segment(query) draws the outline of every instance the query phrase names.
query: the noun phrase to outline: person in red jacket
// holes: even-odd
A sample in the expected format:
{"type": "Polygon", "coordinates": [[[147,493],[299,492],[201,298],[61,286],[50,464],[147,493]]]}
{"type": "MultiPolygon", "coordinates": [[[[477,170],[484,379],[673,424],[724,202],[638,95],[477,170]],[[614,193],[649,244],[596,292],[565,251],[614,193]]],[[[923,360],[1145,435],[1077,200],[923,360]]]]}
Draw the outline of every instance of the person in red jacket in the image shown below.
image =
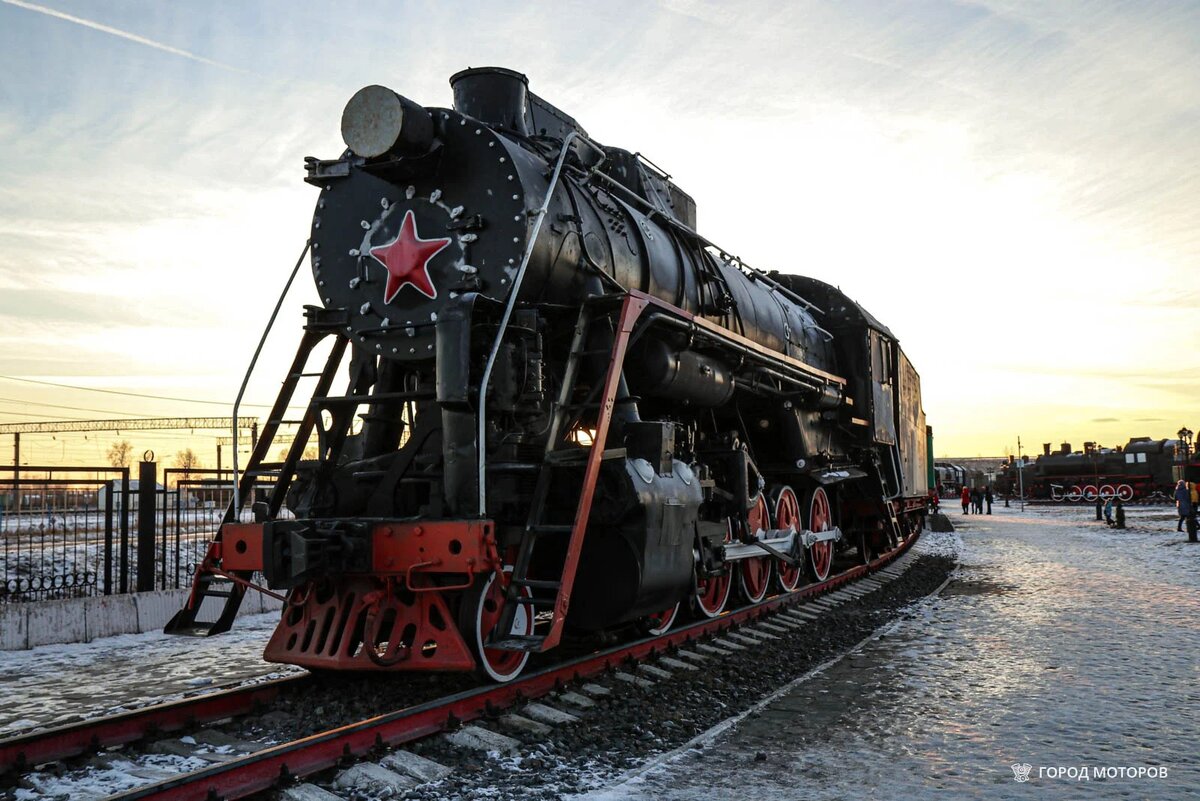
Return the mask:
{"type": "Polygon", "coordinates": [[[968,487],[964,486],[961,492],[961,501],[963,510],[963,514],[968,514],[969,506],[972,500],[970,490],[968,487]]]}

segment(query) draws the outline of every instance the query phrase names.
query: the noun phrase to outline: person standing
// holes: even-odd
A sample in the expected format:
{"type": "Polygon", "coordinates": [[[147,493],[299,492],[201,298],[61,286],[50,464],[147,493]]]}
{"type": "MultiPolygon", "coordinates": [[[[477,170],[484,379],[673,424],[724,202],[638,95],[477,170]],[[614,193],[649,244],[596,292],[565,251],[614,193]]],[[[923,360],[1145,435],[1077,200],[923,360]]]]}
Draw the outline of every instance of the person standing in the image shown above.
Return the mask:
{"type": "Polygon", "coordinates": [[[1114,523],[1113,517],[1114,503],[1114,496],[1110,495],[1105,502],[1103,508],[1103,513],[1106,523],[1111,527],[1114,523]]]}
{"type": "Polygon", "coordinates": [[[963,512],[964,515],[969,514],[969,506],[971,502],[971,493],[968,487],[964,485],[961,491],[961,500],[963,512]]]}
{"type": "Polygon", "coordinates": [[[1190,542],[1197,542],[1197,533],[1198,527],[1197,514],[1200,509],[1200,488],[1196,483],[1188,482],[1187,485],[1189,491],[1190,507],[1190,512],[1185,527],[1190,542]]]}
{"type": "Polygon", "coordinates": [[[987,507],[986,514],[991,515],[994,498],[990,485],[984,489],[984,498],[987,507]]]}
{"type": "Polygon", "coordinates": [[[1180,479],[1177,483],[1174,494],[1178,518],[1177,527],[1177,531],[1183,531],[1184,524],[1191,517],[1192,513],[1191,494],[1186,481],[1180,479]]]}

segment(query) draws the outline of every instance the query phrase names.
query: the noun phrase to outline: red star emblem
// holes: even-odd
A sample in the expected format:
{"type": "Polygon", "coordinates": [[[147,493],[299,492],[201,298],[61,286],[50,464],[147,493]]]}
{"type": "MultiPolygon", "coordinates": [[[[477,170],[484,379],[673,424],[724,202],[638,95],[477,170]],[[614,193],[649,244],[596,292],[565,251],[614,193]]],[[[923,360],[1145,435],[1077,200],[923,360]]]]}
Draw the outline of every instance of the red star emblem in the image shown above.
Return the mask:
{"type": "Polygon", "coordinates": [[[369,254],[387,269],[388,277],[384,293],[384,303],[389,304],[404,285],[410,284],[429,299],[436,298],[437,293],[428,274],[428,262],[453,241],[449,238],[421,239],[417,233],[415,220],[412,210],[407,210],[399,232],[395,239],[388,243],[371,249],[369,254]]]}

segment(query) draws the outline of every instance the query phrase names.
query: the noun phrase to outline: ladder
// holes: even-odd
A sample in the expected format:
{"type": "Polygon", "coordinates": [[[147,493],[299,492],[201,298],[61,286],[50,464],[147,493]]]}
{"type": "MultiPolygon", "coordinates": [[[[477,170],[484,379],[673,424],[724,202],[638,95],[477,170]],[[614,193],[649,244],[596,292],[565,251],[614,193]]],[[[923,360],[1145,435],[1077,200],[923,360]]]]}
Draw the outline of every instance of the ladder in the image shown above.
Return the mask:
{"type": "MultiPolygon", "coordinates": [[[[221,524],[237,522],[253,493],[254,485],[263,478],[275,481],[268,505],[268,518],[277,515],[313,430],[318,423],[321,409],[317,401],[325,400],[343,358],[348,341],[337,329],[338,322],[322,319],[322,310],[309,306],[307,324],[295,357],[261,432],[245,470],[239,478],[236,497],[227,509],[221,524]],[[279,466],[268,465],[266,460],[281,425],[290,422],[284,419],[301,379],[316,377],[317,381],[311,401],[295,435],[285,461],[279,466]],[[313,351],[320,342],[332,334],[335,340],[323,368],[316,372],[308,371],[308,364],[313,351]]],[[[218,528],[203,560],[197,569],[188,603],[166,624],[165,633],[193,636],[209,636],[227,631],[231,627],[252,577],[248,572],[226,573],[219,568],[222,533],[218,528]],[[224,599],[216,621],[198,621],[197,617],[206,598],[224,599]]]]}
{"type": "Polygon", "coordinates": [[[881,469],[877,467],[876,473],[878,474],[881,491],[881,501],[883,505],[885,517],[888,518],[891,531],[891,542],[893,546],[903,541],[904,537],[902,527],[896,512],[896,508],[894,503],[888,499],[888,488],[881,469]]]}
{"type": "Polygon", "coordinates": [[[633,294],[594,297],[585,302],[578,317],[528,516],[505,596],[505,603],[488,647],[519,651],[545,651],[557,645],[561,639],[600,468],[605,459],[624,458],[625,449],[604,449],[631,334],[648,301],[633,294]],[[603,384],[582,403],[574,403],[575,387],[583,358],[596,353],[586,350],[589,330],[598,316],[611,319],[612,310],[601,308],[619,299],[621,303],[611,348],[603,351],[610,359],[603,384]],[[585,471],[572,521],[548,521],[547,504],[552,487],[564,469],[576,469],[582,465],[585,471]],[[568,536],[561,576],[556,579],[531,579],[529,572],[535,548],[541,537],[568,536]],[[578,411],[596,410],[595,434],[590,444],[580,447],[562,447],[567,425],[578,411]],[[548,630],[538,634],[531,623],[528,634],[511,634],[519,606],[529,606],[531,622],[536,607],[548,608],[552,614],[548,630]]]}

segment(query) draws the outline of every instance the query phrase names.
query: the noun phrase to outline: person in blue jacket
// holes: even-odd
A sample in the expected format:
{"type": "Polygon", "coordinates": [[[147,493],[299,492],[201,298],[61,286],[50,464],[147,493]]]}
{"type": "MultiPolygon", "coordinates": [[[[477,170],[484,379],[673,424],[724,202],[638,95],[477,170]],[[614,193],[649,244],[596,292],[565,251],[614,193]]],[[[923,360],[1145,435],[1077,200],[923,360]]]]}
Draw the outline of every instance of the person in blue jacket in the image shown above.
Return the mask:
{"type": "Polygon", "coordinates": [[[1186,482],[1181,478],[1177,483],[1174,495],[1175,499],[1178,518],[1177,531],[1183,531],[1183,527],[1185,523],[1190,517],[1192,513],[1192,509],[1191,494],[1186,482]]]}

